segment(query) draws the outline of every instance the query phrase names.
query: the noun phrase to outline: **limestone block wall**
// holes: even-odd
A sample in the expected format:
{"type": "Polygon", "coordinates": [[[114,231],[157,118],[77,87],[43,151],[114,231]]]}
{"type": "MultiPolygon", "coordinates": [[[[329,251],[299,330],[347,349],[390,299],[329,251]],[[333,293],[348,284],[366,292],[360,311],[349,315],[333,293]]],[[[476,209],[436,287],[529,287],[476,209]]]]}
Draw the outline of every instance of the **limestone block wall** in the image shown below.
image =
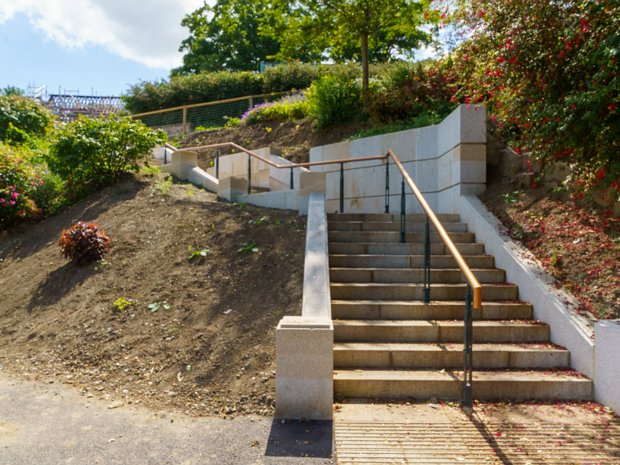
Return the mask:
{"type": "Polygon", "coordinates": [[[595,399],[613,409],[616,414],[620,416],[620,356],[620,320],[608,320],[598,322],[595,326],[595,372],[594,381],[595,399]]]}
{"type": "MultiPolygon", "coordinates": [[[[310,162],[358,158],[385,154],[390,148],[397,155],[433,209],[440,212],[453,210],[461,193],[479,193],[485,190],[486,176],[486,119],[484,107],[462,105],[437,125],[312,148],[310,152],[310,162]]],[[[384,161],[367,161],[344,164],[344,212],[383,212],[385,207],[386,167],[384,161]]],[[[327,179],[327,211],[333,212],[338,210],[340,197],[340,164],[313,167],[312,171],[325,172],[327,179]]],[[[392,163],[389,168],[389,204],[391,213],[400,211],[401,174],[392,163]]],[[[421,212],[420,207],[406,185],[406,212],[421,212]]]]}

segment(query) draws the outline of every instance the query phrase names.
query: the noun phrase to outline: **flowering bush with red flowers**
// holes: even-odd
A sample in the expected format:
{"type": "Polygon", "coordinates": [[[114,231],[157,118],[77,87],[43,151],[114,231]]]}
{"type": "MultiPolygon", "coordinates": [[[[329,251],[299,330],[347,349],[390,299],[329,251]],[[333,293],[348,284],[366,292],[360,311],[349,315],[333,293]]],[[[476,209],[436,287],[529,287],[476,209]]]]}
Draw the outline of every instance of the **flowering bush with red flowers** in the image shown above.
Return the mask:
{"type": "Polygon", "coordinates": [[[40,210],[33,199],[33,197],[40,182],[36,176],[30,164],[21,156],[20,152],[13,148],[0,144],[0,229],[4,228],[20,220],[34,217],[40,214],[40,210]]]}
{"type": "MultiPolygon", "coordinates": [[[[469,37],[450,58],[461,86],[455,97],[460,103],[486,103],[491,118],[509,138],[540,161],[543,168],[556,160],[570,164],[573,179],[590,188],[618,186],[620,175],[620,110],[620,81],[618,76],[620,55],[620,3],[615,0],[554,1],[540,0],[517,1],[463,0],[455,16],[469,37]]],[[[620,198],[620,190],[615,189],[615,196],[620,198]]]]}
{"type": "Polygon", "coordinates": [[[104,230],[99,228],[98,224],[79,221],[67,230],[63,230],[59,242],[62,252],[65,258],[74,260],[77,264],[86,263],[103,259],[106,253],[111,246],[111,241],[104,230]]]}

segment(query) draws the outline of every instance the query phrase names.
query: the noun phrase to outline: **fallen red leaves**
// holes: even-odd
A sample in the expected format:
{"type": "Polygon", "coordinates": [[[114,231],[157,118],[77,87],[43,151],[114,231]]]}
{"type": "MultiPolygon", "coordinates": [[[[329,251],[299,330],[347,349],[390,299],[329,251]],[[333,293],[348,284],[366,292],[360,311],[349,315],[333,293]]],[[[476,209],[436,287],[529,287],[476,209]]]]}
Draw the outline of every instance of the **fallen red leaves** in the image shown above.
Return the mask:
{"type": "Polygon", "coordinates": [[[580,303],[577,312],[591,315],[594,319],[620,318],[620,218],[612,216],[608,213],[582,207],[571,201],[556,200],[538,190],[519,191],[514,202],[506,202],[502,196],[509,192],[515,194],[513,186],[500,183],[491,186],[480,198],[502,222],[513,238],[532,252],[547,272],[555,278],[556,287],[562,288],[574,295],[580,303]]]}

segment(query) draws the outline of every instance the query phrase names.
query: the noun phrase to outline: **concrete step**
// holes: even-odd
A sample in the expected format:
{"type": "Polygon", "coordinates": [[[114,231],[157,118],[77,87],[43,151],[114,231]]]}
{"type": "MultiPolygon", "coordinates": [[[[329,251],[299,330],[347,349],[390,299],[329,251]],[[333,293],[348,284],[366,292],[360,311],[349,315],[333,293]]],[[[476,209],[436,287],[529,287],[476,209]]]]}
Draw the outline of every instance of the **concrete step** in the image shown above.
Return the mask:
{"type": "MultiPolygon", "coordinates": [[[[334,342],[380,342],[423,343],[450,342],[463,342],[464,334],[464,321],[434,320],[334,320],[334,342]]],[[[473,337],[475,343],[523,343],[528,342],[547,343],[549,339],[549,326],[532,320],[512,321],[497,320],[493,321],[478,320],[473,322],[473,337]]]]}
{"type": "MultiPolygon", "coordinates": [[[[375,243],[363,242],[359,243],[351,242],[329,242],[329,254],[359,254],[366,255],[370,254],[379,255],[424,255],[424,244],[418,243],[375,243]]],[[[460,253],[464,255],[484,255],[484,245],[477,243],[457,243],[456,246],[460,253]]],[[[431,245],[431,255],[448,255],[449,253],[447,249],[443,243],[435,243],[431,245]]]]}
{"type": "MultiPolygon", "coordinates": [[[[424,283],[424,269],[380,268],[342,268],[332,267],[330,270],[330,281],[333,283],[424,283]]],[[[462,283],[466,282],[463,273],[460,269],[431,269],[430,272],[431,283],[462,283]]],[[[504,270],[494,269],[473,269],[472,271],[480,283],[503,283],[505,280],[505,274],[504,270]]]]}
{"type": "MultiPolygon", "coordinates": [[[[328,237],[330,242],[363,242],[386,243],[400,243],[400,232],[396,232],[382,231],[378,232],[368,231],[328,231],[328,237]]],[[[474,243],[476,234],[468,232],[454,232],[448,234],[454,243],[474,243]]],[[[424,233],[418,232],[405,232],[405,243],[423,243],[424,239],[424,233]]],[[[430,237],[431,243],[444,243],[437,233],[431,232],[430,237]]]]}
{"type": "MultiPolygon", "coordinates": [[[[390,214],[378,213],[328,213],[327,217],[329,221],[346,221],[379,222],[392,221],[399,222],[401,217],[400,213],[388,213],[390,214]]],[[[437,218],[442,222],[459,222],[460,218],[459,214],[436,214],[437,218]]],[[[424,214],[410,213],[406,215],[406,222],[421,222],[426,221],[426,215],[424,214]]]]}
{"type": "MultiPolygon", "coordinates": [[[[400,223],[392,221],[375,221],[371,222],[353,221],[329,221],[328,226],[329,231],[400,231],[400,223]]],[[[459,222],[448,222],[444,225],[444,229],[449,232],[467,232],[467,224],[459,222]]],[[[425,232],[425,222],[406,222],[405,231],[410,232],[425,232]]],[[[431,232],[436,231],[431,224],[430,229],[431,232]]]]}
{"type": "MultiPolygon", "coordinates": [[[[419,268],[424,266],[424,255],[395,255],[373,254],[354,255],[342,254],[331,254],[329,257],[329,264],[334,267],[369,268],[419,268]]],[[[486,255],[469,255],[463,257],[467,263],[472,268],[494,268],[494,257],[486,255]]],[[[431,264],[432,268],[456,268],[456,262],[451,255],[431,255],[431,264]]]]}
{"type": "MultiPolygon", "coordinates": [[[[407,300],[418,301],[423,299],[423,284],[355,283],[330,283],[331,298],[339,300],[407,300]]],[[[515,301],[518,297],[518,287],[513,284],[487,284],[482,286],[482,299],[491,301],[508,300],[515,301]]],[[[466,284],[431,284],[431,300],[436,301],[445,300],[452,301],[465,299],[466,293],[466,284]]]]}
{"type": "MultiPolygon", "coordinates": [[[[334,368],[379,368],[383,369],[404,368],[412,369],[433,368],[450,368],[463,369],[463,344],[453,343],[348,343],[334,343],[334,368]]],[[[566,350],[550,344],[484,344],[475,344],[473,357],[474,369],[553,369],[569,367],[570,353],[566,350]]]]}
{"type": "MultiPolygon", "coordinates": [[[[432,398],[444,400],[459,400],[461,395],[463,372],[454,370],[334,370],[334,393],[338,398],[418,399],[427,400],[432,398]]],[[[590,380],[573,371],[565,370],[536,372],[532,371],[473,371],[473,398],[481,400],[592,400],[593,386],[590,380]]]]}
{"type": "MultiPolygon", "coordinates": [[[[433,302],[426,304],[422,302],[369,300],[332,300],[331,305],[333,319],[362,319],[366,320],[379,319],[401,319],[422,320],[426,319],[441,320],[448,320],[463,319],[465,306],[463,301],[443,302],[433,302]]],[[[492,320],[531,319],[533,315],[532,305],[528,303],[512,302],[495,302],[483,301],[482,310],[472,313],[475,320],[492,320]]]]}

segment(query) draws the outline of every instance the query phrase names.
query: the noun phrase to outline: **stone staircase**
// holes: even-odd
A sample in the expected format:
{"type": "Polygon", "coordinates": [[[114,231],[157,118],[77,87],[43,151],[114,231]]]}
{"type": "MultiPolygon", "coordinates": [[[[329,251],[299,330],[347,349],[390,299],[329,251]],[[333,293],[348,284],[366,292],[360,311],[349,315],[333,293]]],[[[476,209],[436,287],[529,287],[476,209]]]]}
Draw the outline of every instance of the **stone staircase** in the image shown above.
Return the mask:
{"type": "MultiPolygon", "coordinates": [[[[332,311],[334,323],[334,394],[336,398],[426,399],[460,400],[463,363],[463,321],[466,286],[462,275],[437,234],[431,233],[431,304],[423,304],[424,215],[407,214],[406,243],[400,243],[399,215],[379,214],[329,214],[329,253],[332,311]]],[[[458,215],[446,214],[438,216],[483,287],[483,307],[481,312],[474,312],[474,399],[487,400],[587,400],[592,398],[592,382],[570,368],[570,352],[550,343],[550,328],[545,324],[532,319],[532,305],[519,301],[518,287],[505,281],[505,272],[494,267],[494,258],[484,254],[484,244],[478,244],[458,215]]]]}

